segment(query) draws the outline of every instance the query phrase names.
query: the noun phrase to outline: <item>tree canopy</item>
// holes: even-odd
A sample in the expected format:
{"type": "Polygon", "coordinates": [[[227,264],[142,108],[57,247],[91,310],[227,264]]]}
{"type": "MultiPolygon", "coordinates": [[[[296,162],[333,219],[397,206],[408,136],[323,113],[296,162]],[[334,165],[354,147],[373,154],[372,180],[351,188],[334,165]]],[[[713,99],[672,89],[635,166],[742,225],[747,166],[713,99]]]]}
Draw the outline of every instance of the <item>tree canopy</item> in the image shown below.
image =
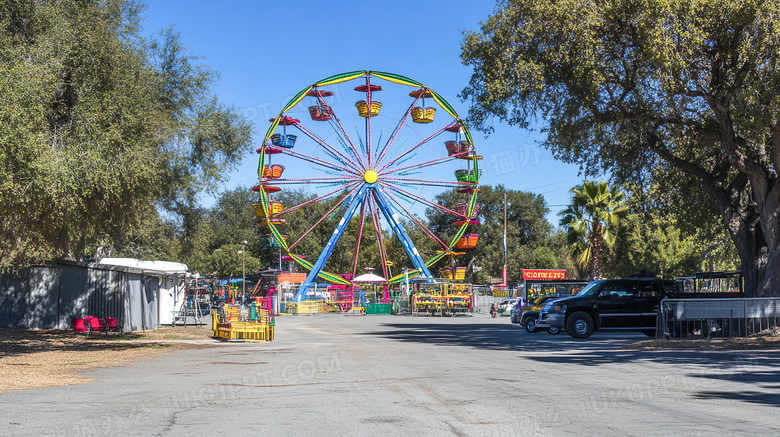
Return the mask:
{"type": "MultiPolygon", "coordinates": [[[[777,294],[780,274],[780,186],[777,182],[780,154],[780,3],[755,0],[620,0],[609,2],[562,0],[502,0],[480,30],[466,33],[463,42],[462,61],[474,68],[470,83],[460,96],[471,102],[469,115],[472,125],[489,132],[493,116],[524,128],[540,117],[547,137],[544,144],[561,160],[580,164],[588,176],[610,172],[617,181],[661,182],[676,183],[675,188],[697,187],[702,194],[691,199],[694,203],[703,196],[732,238],[740,258],[748,295],[777,294]]],[[[698,206],[705,216],[708,208],[698,206]]]]}
{"type": "Polygon", "coordinates": [[[129,247],[149,223],[160,223],[158,211],[165,211],[188,227],[199,216],[198,195],[204,190],[215,188],[225,170],[234,167],[251,147],[249,124],[235,110],[220,103],[210,91],[217,75],[186,49],[173,29],[162,30],[156,38],[144,38],[139,22],[143,6],[134,0],[109,0],[98,2],[71,0],[0,0],[0,93],[4,101],[0,108],[0,199],[4,209],[0,219],[0,265],[22,265],[62,257],[77,259],[99,247],[129,247]]]}

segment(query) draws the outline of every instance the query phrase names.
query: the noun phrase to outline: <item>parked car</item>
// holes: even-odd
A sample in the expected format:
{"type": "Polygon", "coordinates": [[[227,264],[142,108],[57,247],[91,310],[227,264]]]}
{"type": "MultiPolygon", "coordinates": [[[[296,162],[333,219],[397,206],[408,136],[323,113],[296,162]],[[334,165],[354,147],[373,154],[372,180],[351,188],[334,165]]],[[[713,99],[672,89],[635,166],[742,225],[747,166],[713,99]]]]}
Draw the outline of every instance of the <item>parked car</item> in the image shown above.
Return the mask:
{"type": "Polygon", "coordinates": [[[497,311],[499,315],[503,316],[510,315],[512,308],[520,301],[516,297],[511,299],[507,299],[501,302],[498,306],[497,311]]]}
{"type": "Polygon", "coordinates": [[[575,297],[549,300],[540,312],[536,329],[555,327],[565,329],[569,335],[575,338],[587,338],[597,329],[616,329],[640,331],[650,336],[655,334],[657,313],[661,299],[666,295],[665,282],[657,278],[629,278],[623,279],[593,281],[575,297]]]}
{"type": "Polygon", "coordinates": [[[510,322],[514,324],[519,324],[520,322],[520,318],[522,307],[520,306],[520,302],[516,303],[518,304],[515,304],[511,311],[510,318],[510,322]]]}
{"type": "Polygon", "coordinates": [[[521,311],[524,305],[524,301],[520,298],[512,307],[511,311],[510,312],[510,319],[511,323],[519,323],[520,321],[520,317],[521,311]]]}
{"type": "MultiPolygon", "coordinates": [[[[517,318],[520,325],[525,327],[526,331],[530,333],[534,333],[538,330],[537,325],[537,321],[540,312],[547,302],[553,299],[559,298],[555,296],[543,296],[535,299],[529,304],[522,307],[517,318]]],[[[561,328],[552,326],[548,328],[548,332],[552,334],[558,334],[561,328]]]]}

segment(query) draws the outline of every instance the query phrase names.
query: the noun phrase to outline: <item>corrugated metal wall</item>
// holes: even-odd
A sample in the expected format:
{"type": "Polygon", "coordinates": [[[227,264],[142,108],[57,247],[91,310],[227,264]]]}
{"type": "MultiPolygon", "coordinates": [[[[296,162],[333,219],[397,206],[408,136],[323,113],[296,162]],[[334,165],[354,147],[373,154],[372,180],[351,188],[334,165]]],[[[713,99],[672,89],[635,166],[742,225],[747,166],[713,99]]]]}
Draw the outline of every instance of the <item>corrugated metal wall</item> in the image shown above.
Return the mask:
{"type": "Polygon", "coordinates": [[[157,308],[159,296],[158,281],[156,277],[142,275],[131,268],[101,268],[81,263],[65,263],[54,266],[31,267],[14,273],[0,273],[0,328],[71,329],[71,318],[89,315],[99,317],[116,317],[119,325],[126,331],[158,328],[157,308]]]}
{"type": "Polygon", "coordinates": [[[58,289],[60,280],[60,270],[56,267],[33,267],[16,272],[0,274],[0,327],[7,328],[35,328],[42,327],[53,328],[58,326],[58,302],[56,290],[58,289]]]}

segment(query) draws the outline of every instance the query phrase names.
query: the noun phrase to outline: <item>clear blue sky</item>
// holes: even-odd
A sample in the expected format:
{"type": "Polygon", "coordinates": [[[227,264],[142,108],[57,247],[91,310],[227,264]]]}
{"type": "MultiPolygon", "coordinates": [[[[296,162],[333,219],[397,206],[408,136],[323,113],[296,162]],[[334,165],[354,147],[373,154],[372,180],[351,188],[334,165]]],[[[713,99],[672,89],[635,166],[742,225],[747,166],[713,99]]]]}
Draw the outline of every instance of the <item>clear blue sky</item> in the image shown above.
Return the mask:
{"type": "MultiPolygon", "coordinates": [[[[444,96],[464,118],[468,108],[456,95],[468,84],[470,69],[462,64],[459,56],[463,30],[474,30],[492,13],[495,2],[486,0],[416,1],[401,0],[392,2],[353,1],[317,2],[307,0],[283,2],[261,1],[237,1],[149,0],[144,22],[144,34],[151,34],[172,24],[187,47],[221,75],[214,90],[224,103],[237,107],[254,122],[255,141],[258,148],[269,125],[264,111],[275,115],[290,97],[308,85],[335,74],[355,70],[376,70],[401,74],[423,83],[444,96]]],[[[490,138],[474,131],[475,148],[483,157],[481,183],[543,194],[551,210],[547,220],[557,226],[556,214],[568,201],[568,189],[580,182],[578,167],[564,164],[553,159],[550,152],[538,146],[541,134],[498,123],[490,138]]],[[[231,174],[225,189],[232,189],[239,185],[250,187],[257,182],[257,154],[251,154],[245,158],[240,168],[231,174]]],[[[214,199],[203,199],[208,207],[214,199]]]]}

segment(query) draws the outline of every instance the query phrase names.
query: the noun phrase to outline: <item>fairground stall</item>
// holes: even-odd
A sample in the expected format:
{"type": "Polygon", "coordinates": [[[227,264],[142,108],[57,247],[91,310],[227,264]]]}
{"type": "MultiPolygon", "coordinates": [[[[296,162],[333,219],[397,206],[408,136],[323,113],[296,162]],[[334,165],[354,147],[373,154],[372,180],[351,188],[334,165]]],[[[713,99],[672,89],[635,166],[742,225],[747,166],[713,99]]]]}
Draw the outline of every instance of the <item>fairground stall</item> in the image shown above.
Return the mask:
{"type": "Polygon", "coordinates": [[[518,295],[524,303],[531,302],[540,297],[545,296],[565,297],[576,296],[589,282],[585,280],[573,280],[567,279],[567,270],[529,269],[522,270],[523,283],[518,291],[518,295]]]}
{"type": "Polygon", "coordinates": [[[473,297],[470,284],[458,283],[454,283],[443,279],[430,282],[420,282],[415,285],[413,294],[411,298],[412,315],[435,315],[442,316],[465,315],[472,312],[472,305],[473,297]]]}
{"type": "Polygon", "coordinates": [[[698,273],[694,276],[680,277],[674,279],[674,287],[673,291],[676,297],[680,298],[697,297],[702,297],[713,298],[717,297],[734,298],[743,297],[744,293],[744,279],[741,271],[733,272],[706,272],[698,273]]]}
{"type": "Polygon", "coordinates": [[[261,308],[253,301],[249,306],[227,304],[213,314],[212,321],[213,337],[221,340],[228,341],[252,342],[267,341],[273,341],[274,337],[275,322],[273,317],[268,310],[261,308]]]}

